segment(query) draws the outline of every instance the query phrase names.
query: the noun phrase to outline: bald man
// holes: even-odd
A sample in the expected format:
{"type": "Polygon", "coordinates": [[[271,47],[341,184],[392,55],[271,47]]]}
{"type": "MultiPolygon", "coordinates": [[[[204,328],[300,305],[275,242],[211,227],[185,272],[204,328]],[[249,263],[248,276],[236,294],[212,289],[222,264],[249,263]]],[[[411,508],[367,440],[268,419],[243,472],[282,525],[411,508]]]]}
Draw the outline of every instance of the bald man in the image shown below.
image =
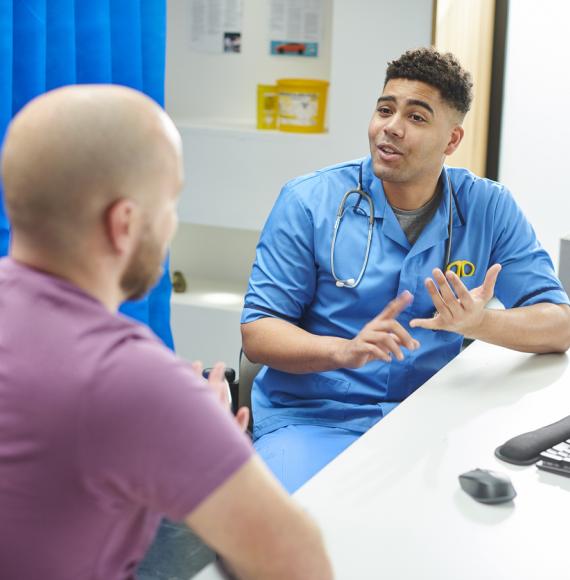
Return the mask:
{"type": "Polygon", "coordinates": [[[331,572],[318,530],[263,467],[241,430],[247,423],[247,410],[240,410],[236,421],[218,399],[223,390],[223,365],[216,366],[207,385],[200,375],[199,364],[193,368],[176,358],[144,327],[116,314],[120,302],[142,296],[159,276],[167,248],[176,227],[176,202],[182,182],[181,140],[171,120],[153,101],[130,89],[102,85],[65,87],[37,98],[18,114],[9,128],[1,161],[7,207],[13,229],[11,256],[0,261],[0,577],[12,580],[131,579],[163,516],[186,522],[224,558],[240,578],[330,578],[331,572]]]}

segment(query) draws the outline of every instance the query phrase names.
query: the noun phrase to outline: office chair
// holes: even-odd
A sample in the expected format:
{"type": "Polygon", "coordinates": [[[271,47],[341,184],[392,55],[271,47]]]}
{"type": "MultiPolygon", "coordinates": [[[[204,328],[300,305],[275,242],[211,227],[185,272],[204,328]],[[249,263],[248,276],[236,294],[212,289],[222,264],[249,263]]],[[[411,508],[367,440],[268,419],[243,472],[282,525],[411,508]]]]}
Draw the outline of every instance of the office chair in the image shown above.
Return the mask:
{"type": "MultiPolygon", "coordinates": [[[[263,365],[251,362],[242,350],[240,351],[239,366],[239,375],[237,381],[237,387],[233,387],[237,392],[237,396],[234,400],[234,413],[240,407],[245,406],[250,409],[250,418],[247,430],[251,433],[253,429],[253,415],[251,401],[251,393],[253,382],[256,376],[261,369],[263,365]]],[[[234,397],[233,392],[231,397],[234,397]]]]}

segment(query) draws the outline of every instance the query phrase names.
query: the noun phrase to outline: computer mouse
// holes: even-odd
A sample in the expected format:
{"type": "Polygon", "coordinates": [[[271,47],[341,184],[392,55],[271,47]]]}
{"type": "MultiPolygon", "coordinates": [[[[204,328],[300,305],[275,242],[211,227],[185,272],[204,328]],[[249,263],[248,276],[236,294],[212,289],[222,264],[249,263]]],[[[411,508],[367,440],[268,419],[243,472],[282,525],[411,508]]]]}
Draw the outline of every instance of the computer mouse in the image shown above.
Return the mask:
{"type": "Polygon", "coordinates": [[[512,500],[516,496],[516,492],[509,477],[507,475],[497,472],[478,468],[459,475],[459,481],[462,489],[477,501],[488,504],[494,504],[506,502],[512,500]]]}

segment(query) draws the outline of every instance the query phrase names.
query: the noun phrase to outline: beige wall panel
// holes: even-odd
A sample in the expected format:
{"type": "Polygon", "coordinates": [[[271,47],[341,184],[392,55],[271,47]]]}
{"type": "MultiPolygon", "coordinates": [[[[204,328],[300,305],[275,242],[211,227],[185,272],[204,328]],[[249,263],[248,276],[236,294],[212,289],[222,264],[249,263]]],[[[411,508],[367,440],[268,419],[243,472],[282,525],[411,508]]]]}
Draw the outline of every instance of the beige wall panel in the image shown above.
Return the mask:
{"type": "Polygon", "coordinates": [[[465,136],[460,148],[446,161],[448,165],[466,167],[479,175],[484,175],[486,161],[490,88],[491,82],[493,31],[495,0],[438,0],[435,12],[435,35],[434,44],[438,50],[453,52],[465,68],[472,73],[474,84],[474,99],[471,109],[464,122],[465,136]]]}

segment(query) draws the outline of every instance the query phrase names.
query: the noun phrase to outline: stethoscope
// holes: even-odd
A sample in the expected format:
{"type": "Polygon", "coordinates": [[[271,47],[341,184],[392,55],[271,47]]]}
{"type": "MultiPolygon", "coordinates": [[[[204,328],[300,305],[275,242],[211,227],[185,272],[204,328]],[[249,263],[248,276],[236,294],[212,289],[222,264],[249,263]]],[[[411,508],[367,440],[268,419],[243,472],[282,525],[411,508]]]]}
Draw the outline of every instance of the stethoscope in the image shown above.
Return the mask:
{"type": "MultiPolygon", "coordinates": [[[[331,272],[338,288],[356,288],[363,278],[368,262],[369,258],[374,226],[374,203],[370,194],[365,191],[362,186],[362,162],[359,168],[359,174],[357,188],[347,191],[344,195],[339,205],[334,226],[330,254],[330,260],[331,272]],[[346,203],[349,197],[354,194],[359,195],[359,199],[354,207],[355,211],[359,206],[362,199],[365,199],[369,206],[369,212],[367,242],[362,266],[356,279],[352,278],[346,279],[340,279],[335,272],[334,257],[337,236],[346,208],[346,203]]],[[[452,244],[453,222],[453,210],[452,205],[455,194],[452,184],[447,171],[445,171],[448,184],[449,194],[449,209],[448,236],[446,243],[444,266],[443,271],[445,272],[450,264],[452,244]]]]}

